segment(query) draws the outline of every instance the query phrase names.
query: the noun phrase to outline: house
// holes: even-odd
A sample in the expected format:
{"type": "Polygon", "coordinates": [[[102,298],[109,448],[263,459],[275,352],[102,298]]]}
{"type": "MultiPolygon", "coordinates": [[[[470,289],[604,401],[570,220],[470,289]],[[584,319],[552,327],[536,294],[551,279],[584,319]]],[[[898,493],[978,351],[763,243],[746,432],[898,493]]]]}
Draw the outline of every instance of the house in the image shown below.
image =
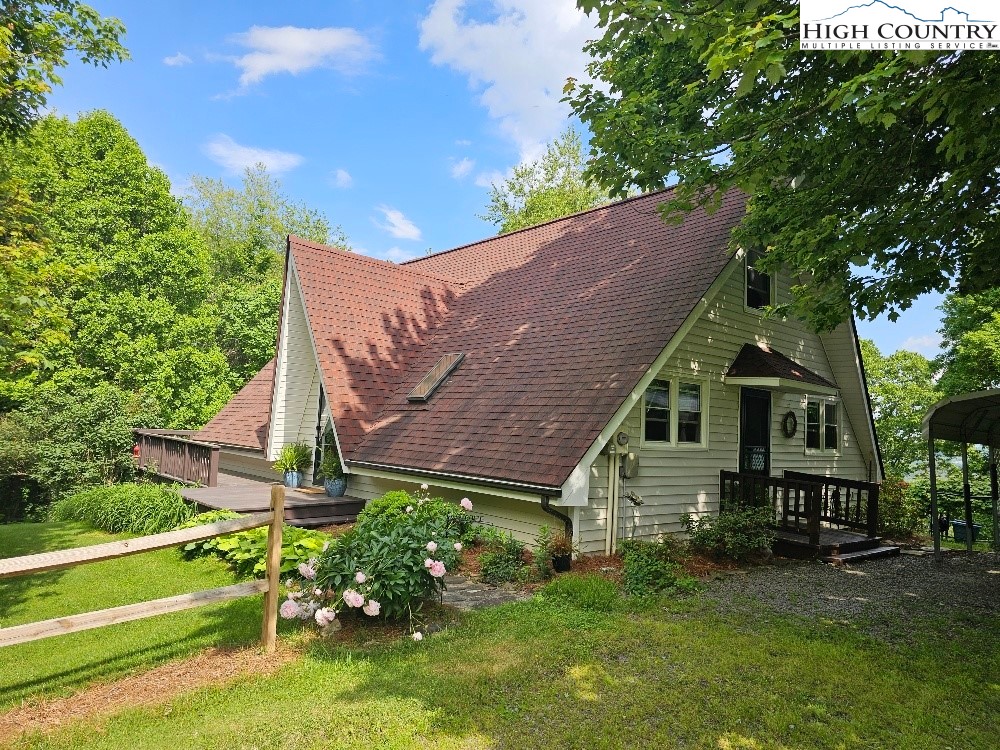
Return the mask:
{"type": "Polygon", "coordinates": [[[733,190],[713,214],[695,210],[681,224],[668,225],[657,212],[667,193],[648,194],[397,265],[289,237],[277,356],[198,433],[182,439],[217,446],[220,474],[274,481],[271,463],[285,443],[335,444],[348,474],[348,501],[360,503],[392,489],[430,485],[433,493],[449,498],[470,497],[483,520],[527,540],[543,525],[567,527],[582,552],[609,552],[622,537],[649,537],[679,529],[682,513],[717,513],[722,500],[759,482],[775,505],[778,525],[814,536],[841,528],[867,531],[882,469],[853,321],[820,335],[796,320],[767,318],[764,307],[788,299],[792,278],[755,271],[752,254],[729,252],[730,233],[745,212],[745,195],[733,190]]]}

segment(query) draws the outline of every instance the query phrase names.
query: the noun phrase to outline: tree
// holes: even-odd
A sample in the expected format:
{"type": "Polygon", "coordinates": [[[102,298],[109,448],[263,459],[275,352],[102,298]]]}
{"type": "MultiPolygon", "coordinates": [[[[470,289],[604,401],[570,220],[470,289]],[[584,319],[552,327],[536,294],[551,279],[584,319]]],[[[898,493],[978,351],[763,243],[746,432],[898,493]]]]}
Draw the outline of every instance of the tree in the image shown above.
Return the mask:
{"type": "Polygon", "coordinates": [[[928,410],[941,397],[934,384],[934,367],[930,361],[918,353],[902,350],[887,356],[883,355],[871,340],[861,340],[861,346],[877,433],[887,475],[901,479],[927,473],[927,449],[922,434],[922,421],[928,410]]]}
{"type": "Polygon", "coordinates": [[[217,323],[215,338],[241,384],[252,378],[275,353],[286,237],[292,234],[324,244],[333,244],[349,251],[349,241],[340,226],[331,226],[324,214],[301,203],[291,201],[283,194],[280,182],[268,174],[263,164],[245,170],[241,187],[234,188],[219,180],[197,176],[191,178],[191,191],[185,202],[192,226],[200,235],[211,257],[212,285],[211,298],[217,323]]]}
{"type": "Polygon", "coordinates": [[[490,200],[485,214],[480,217],[498,226],[500,235],[595,207],[606,200],[606,195],[584,175],[585,158],[580,137],[573,128],[568,128],[561,136],[547,146],[545,154],[538,160],[515,167],[512,176],[491,188],[490,200]]]}
{"type": "Polygon", "coordinates": [[[24,137],[3,147],[2,157],[39,211],[43,233],[50,238],[53,260],[68,266],[93,268],[90,278],[64,277],[49,287],[73,323],[72,339],[41,346],[39,355],[53,364],[49,370],[35,372],[35,383],[57,381],[66,391],[109,383],[157,402],[160,425],[175,427],[199,427],[222,407],[238,384],[215,340],[216,323],[208,300],[212,285],[210,257],[197,233],[191,229],[181,203],[172,195],[166,175],[148,164],[140,147],[116,119],[106,112],[93,112],[74,121],[52,116],[41,119],[24,137]]]}
{"type": "Polygon", "coordinates": [[[86,63],[107,67],[111,62],[127,59],[128,53],[120,41],[126,30],[117,18],[103,18],[92,8],[76,0],[48,0],[44,2],[17,0],[4,0],[0,5],[0,140],[21,136],[29,129],[54,86],[62,83],[57,71],[67,65],[69,53],[74,52],[86,63]]]}
{"type": "Polygon", "coordinates": [[[947,289],[956,278],[966,293],[1000,285],[1000,268],[992,256],[1000,241],[1000,183],[999,55],[975,52],[800,52],[798,42],[799,3],[785,0],[577,0],[583,10],[596,11],[604,36],[589,44],[591,83],[567,82],[566,94],[573,110],[591,130],[594,155],[587,174],[617,196],[635,187],[655,190],[675,178],[680,183],[663,210],[673,219],[701,204],[712,208],[723,192],[738,186],[750,195],[749,212],[732,239],[737,246],[766,248],[764,268],[785,267],[804,280],[793,289],[794,300],[777,311],[795,313],[819,330],[831,329],[854,309],[864,319],[886,312],[893,321],[923,291],[947,289]]]}
{"type": "Polygon", "coordinates": [[[942,305],[943,316],[941,329],[944,352],[934,363],[941,370],[940,388],[945,395],[949,395],[1000,387],[1000,288],[973,295],[949,294],[942,305]]]}

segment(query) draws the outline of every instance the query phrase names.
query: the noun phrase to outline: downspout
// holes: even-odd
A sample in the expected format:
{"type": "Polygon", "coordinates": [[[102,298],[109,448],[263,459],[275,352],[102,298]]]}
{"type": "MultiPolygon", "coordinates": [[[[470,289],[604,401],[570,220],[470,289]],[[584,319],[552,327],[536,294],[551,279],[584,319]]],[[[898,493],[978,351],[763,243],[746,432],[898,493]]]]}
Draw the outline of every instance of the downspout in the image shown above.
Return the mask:
{"type": "Polygon", "coordinates": [[[564,531],[567,539],[573,540],[573,523],[570,517],[550,506],[550,498],[547,494],[541,497],[541,509],[545,512],[561,520],[564,525],[564,531]]]}

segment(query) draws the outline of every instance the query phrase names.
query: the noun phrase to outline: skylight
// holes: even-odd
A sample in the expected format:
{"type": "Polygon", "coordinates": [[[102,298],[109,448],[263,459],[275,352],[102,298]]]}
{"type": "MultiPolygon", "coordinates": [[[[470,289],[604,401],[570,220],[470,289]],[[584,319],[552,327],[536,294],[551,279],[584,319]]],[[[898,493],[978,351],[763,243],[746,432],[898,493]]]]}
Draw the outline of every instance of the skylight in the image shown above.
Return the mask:
{"type": "Polygon", "coordinates": [[[464,353],[451,353],[443,356],[407,396],[409,401],[418,402],[426,402],[450,373],[460,364],[464,357],[464,353]]]}

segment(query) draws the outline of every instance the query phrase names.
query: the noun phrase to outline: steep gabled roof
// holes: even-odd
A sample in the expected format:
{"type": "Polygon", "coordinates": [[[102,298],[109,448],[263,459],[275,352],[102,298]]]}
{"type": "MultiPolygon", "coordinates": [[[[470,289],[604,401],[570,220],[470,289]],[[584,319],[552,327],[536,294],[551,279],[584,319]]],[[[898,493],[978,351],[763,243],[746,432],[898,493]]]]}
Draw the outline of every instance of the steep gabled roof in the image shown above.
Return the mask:
{"type": "Polygon", "coordinates": [[[305,311],[315,345],[324,388],[344,457],[350,459],[367,431],[373,426],[389,399],[406,376],[408,363],[429,344],[432,334],[454,305],[457,296],[446,282],[417,270],[291,237],[288,242],[292,265],[303,296],[305,311]]]}
{"type": "Polygon", "coordinates": [[[222,410],[199,431],[197,439],[211,442],[256,450],[264,450],[267,437],[276,361],[272,359],[230,400],[222,410]]]}

